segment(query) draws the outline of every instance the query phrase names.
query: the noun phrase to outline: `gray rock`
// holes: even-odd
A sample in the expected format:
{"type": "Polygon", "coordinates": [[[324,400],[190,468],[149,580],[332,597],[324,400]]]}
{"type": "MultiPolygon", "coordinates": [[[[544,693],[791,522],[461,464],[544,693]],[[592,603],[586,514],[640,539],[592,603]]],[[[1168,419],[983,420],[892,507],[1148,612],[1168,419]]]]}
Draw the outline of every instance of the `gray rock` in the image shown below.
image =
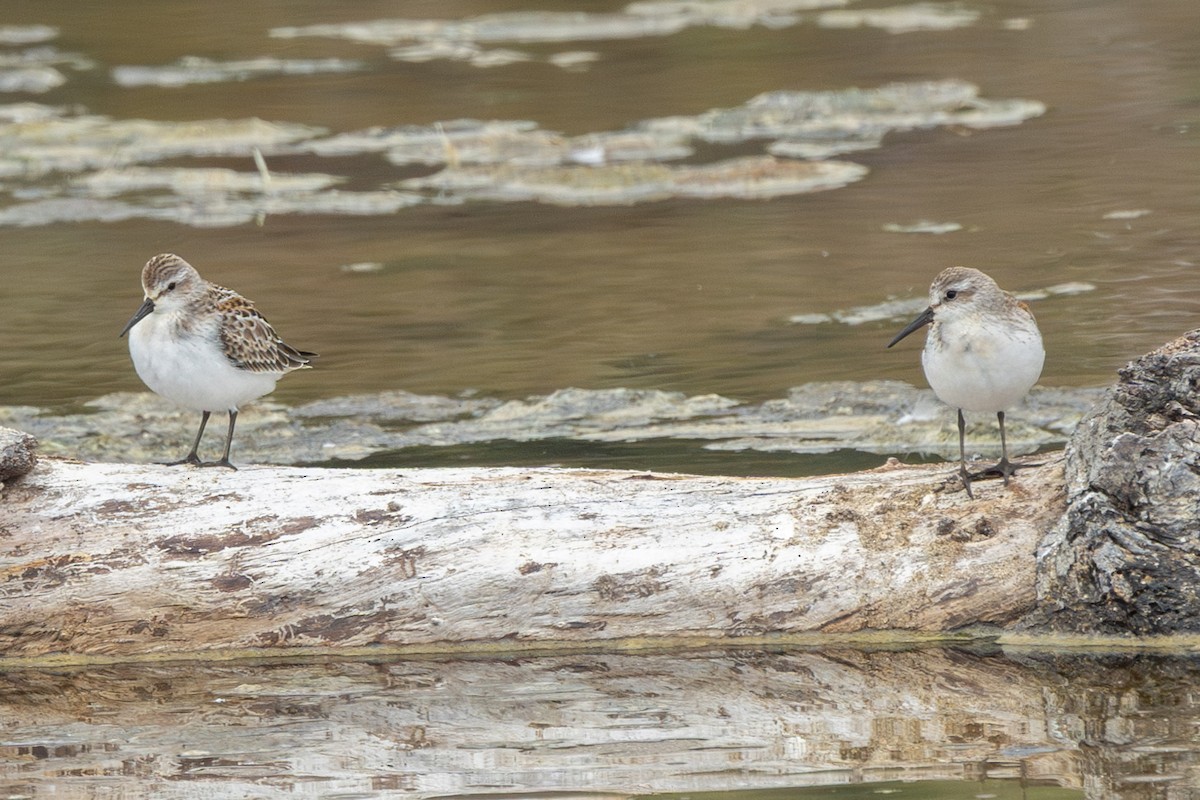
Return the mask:
{"type": "Polygon", "coordinates": [[[38,445],[38,440],[29,434],[9,428],[0,427],[0,482],[26,474],[36,465],[37,459],[35,451],[38,445]]]}
{"type": "Polygon", "coordinates": [[[1119,374],[1120,380],[1081,422],[1067,446],[1066,475],[1068,512],[1040,544],[1038,589],[1040,610],[1052,628],[1077,632],[1145,635],[1200,631],[1200,392],[1200,330],[1193,331],[1128,364],[1119,374]]]}

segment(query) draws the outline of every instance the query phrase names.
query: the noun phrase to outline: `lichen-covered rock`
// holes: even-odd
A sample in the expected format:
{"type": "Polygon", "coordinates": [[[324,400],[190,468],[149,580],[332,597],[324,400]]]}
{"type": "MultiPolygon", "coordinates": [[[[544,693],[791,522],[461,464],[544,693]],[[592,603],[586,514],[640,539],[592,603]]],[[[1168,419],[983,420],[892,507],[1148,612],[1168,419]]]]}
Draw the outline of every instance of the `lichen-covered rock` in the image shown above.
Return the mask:
{"type": "Polygon", "coordinates": [[[29,473],[37,463],[36,451],[38,444],[37,439],[26,433],[13,429],[0,427],[0,482],[29,473]]]}
{"type": "Polygon", "coordinates": [[[1120,373],[1120,381],[1080,424],[1067,448],[1068,512],[1041,544],[1038,592],[1042,611],[1053,627],[1081,632],[1150,634],[1200,631],[1200,330],[1193,331],[1130,363],[1120,373]]]}

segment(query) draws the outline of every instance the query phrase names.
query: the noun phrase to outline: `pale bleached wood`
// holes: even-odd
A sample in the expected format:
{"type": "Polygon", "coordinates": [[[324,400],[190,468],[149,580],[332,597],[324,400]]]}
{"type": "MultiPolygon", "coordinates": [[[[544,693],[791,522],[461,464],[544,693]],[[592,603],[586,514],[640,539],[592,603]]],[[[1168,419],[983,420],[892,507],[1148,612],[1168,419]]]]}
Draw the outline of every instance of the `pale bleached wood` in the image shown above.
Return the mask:
{"type": "Polygon", "coordinates": [[[0,654],[9,658],[61,653],[133,656],[251,648],[349,647],[376,644],[436,648],[500,641],[511,647],[669,637],[720,639],[737,636],[892,629],[943,631],[967,625],[1011,623],[1033,608],[1037,542],[1062,513],[1061,457],[1051,455],[1040,468],[1024,470],[1008,488],[996,480],[976,484],[976,500],[967,499],[944,465],[896,468],[808,479],[757,479],[558,469],[335,470],[263,467],[237,471],[43,460],[33,472],[5,487],[0,510],[0,654]]]}

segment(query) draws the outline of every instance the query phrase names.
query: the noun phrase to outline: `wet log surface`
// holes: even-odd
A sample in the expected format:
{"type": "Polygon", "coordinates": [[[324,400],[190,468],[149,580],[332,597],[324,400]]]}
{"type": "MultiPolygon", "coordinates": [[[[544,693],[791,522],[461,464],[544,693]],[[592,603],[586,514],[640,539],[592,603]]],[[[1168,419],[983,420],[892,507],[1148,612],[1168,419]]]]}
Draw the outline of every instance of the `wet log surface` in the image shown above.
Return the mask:
{"type": "Polygon", "coordinates": [[[429,651],[488,645],[508,649],[672,639],[701,641],[795,633],[893,629],[938,632],[976,624],[1007,626],[1035,607],[1035,545],[1063,513],[1061,457],[1050,456],[1005,487],[997,481],[980,482],[972,502],[944,466],[902,467],[809,479],[749,479],[561,469],[332,470],[266,467],[232,471],[43,460],[33,472],[5,486],[0,513],[0,650],[7,659],[55,654],[166,657],[198,652],[377,646],[429,651]]]}

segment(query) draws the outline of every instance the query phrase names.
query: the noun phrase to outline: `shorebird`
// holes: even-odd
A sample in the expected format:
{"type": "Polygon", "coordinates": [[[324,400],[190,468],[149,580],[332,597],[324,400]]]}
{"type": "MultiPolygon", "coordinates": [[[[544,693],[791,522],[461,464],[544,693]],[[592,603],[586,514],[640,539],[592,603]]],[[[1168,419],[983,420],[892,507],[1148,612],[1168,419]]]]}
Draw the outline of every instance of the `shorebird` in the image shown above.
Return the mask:
{"type": "Polygon", "coordinates": [[[177,404],[202,413],[199,430],[189,453],[180,461],[170,463],[235,468],[228,460],[239,407],[272,391],[278,379],[289,372],[307,367],[317,354],[298,350],[283,342],[251,302],[234,291],[205,281],[188,262],[174,254],[159,254],[148,261],[140,274],[145,300],[120,333],[123,338],[128,332],[130,353],[137,374],[150,389],[177,404]],[[202,462],[197,451],[209,417],[213,411],[228,411],[229,423],[223,456],[219,461],[202,462]]]}
{"type": "Polygon", "coordinates": [[[922,355],[923,372],[939,400],[957,409],[960,455],[959,473],[968,496],[973,497],[971,479],[1000,474],[1006,485],[1017,468],[1008,458],[1005,431],[1005,411],[1023,399],[1040,377],[1045,355],[1042,339],[1034,317],[1027,305],[1000,288],[992,278],[976,269],[958,266],[944,269],[931,284],[929,306],[888,344],[889,348],[925,325],[930,325],[922,355]],[[998,417],[1003,454],[998,464],[973,476],[966,468],[964,411],[995,413],[998,417]]]}

